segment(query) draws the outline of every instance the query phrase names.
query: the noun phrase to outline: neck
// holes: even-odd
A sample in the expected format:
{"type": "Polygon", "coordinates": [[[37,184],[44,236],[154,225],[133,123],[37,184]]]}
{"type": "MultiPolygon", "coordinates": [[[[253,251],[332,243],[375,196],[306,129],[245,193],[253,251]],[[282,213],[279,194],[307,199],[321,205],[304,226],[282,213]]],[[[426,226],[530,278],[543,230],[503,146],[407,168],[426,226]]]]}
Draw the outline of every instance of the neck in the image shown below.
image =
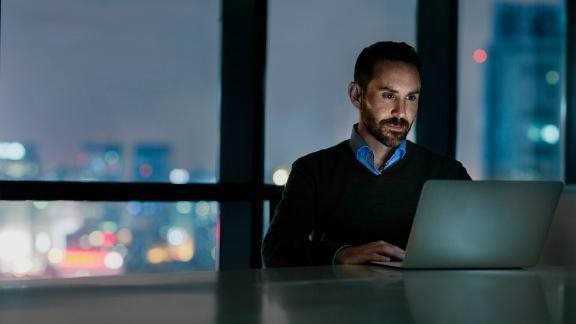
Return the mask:
{"type": "Polygon", "coordinates": [[[359,134],[364,140],[374,153],[374,163],[377,168],[380,168],[389,159],[393,152],[394,148],[389,147],[383,144],[374,137],[367,129],[363,122],[359,121],[357,130],[359,134]]]}

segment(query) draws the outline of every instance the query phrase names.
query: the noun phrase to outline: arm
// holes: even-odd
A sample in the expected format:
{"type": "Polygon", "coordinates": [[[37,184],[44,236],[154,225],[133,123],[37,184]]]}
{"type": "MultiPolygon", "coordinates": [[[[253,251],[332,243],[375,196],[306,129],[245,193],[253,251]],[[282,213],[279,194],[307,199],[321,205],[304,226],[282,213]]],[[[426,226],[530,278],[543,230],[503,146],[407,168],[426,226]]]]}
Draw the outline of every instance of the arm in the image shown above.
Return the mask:
{"type": "Polygon", "coordinates": [[[267,267],[316,265],[323,264],[331,264],[335,253],[343,244],[327,241],[310,240],[310,236],[320,221],[317,207],[318,191],[309,166],[305,165],[304,161],[299,160],[294,163],[286,186],[283,193],[283,197],[277,207],[268,232],[265,237],[262,248],[264,262],[267,267]]]}

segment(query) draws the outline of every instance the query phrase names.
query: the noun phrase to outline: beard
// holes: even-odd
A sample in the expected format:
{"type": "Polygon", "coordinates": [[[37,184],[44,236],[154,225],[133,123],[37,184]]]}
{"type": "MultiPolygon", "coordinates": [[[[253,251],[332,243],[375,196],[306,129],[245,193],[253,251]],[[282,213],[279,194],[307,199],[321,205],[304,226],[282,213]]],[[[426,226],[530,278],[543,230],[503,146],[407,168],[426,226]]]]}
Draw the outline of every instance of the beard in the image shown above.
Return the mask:
{"type": "Polygon", "coordinates": [[[394,117],[378,121],[374,115],[366,107],[362,107],[360,112],[362,121],[366,127],[368,132],[382,144],[388,147],[394,148],[399,146],[401,142],[405,139],[411,127],[411,125],[406,119],[394,117]],[[386,125],[401,126],[403,131],[392,131],[387,128],[386,125]]]}

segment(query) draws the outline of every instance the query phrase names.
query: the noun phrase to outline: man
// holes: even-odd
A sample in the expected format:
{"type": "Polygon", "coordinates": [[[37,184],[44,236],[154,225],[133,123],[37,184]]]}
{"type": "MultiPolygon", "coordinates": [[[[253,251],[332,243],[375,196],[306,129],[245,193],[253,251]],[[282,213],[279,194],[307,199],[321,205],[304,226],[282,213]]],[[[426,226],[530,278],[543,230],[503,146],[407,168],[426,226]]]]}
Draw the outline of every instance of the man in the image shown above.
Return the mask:
{"type": "Polygon", "coordinates": [[[404,252],[418,200],[424,182],[430,179],[471,179],[464,168],[458,161],[436,154],[407,140],[406,137],[416,117],[421,83],[419,58],[414,49],[405,43],[379,42],[364,49],[357,59],[354,72],[354,81],[349,84],[348,91],[351,102],[359,110],[359,121],[353,127],[350,139],[330,148],[307,155],[294,162],[289,179],[263,244],[264,264],[269,267],[332,264],[360,264],[404,259],[404,252]]]}

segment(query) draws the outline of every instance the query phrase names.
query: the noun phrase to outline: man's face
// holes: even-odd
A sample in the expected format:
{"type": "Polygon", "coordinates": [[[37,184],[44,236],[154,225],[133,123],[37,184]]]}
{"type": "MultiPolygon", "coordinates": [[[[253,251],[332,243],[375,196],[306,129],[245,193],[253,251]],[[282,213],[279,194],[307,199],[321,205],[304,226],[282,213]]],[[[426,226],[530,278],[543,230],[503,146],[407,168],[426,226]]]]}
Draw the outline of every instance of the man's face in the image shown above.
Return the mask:
{"type": "Polygon", "coordinates": [[[382,61],[376,64],[373,73],[373,78],[359,96],[360,121],[371,135],[383,144],[389,147],[397,147],[406,137],[415,119],[417,113],[420,90],[420,77],[416,67],[402,62],[392,61],[382,61]]]}

